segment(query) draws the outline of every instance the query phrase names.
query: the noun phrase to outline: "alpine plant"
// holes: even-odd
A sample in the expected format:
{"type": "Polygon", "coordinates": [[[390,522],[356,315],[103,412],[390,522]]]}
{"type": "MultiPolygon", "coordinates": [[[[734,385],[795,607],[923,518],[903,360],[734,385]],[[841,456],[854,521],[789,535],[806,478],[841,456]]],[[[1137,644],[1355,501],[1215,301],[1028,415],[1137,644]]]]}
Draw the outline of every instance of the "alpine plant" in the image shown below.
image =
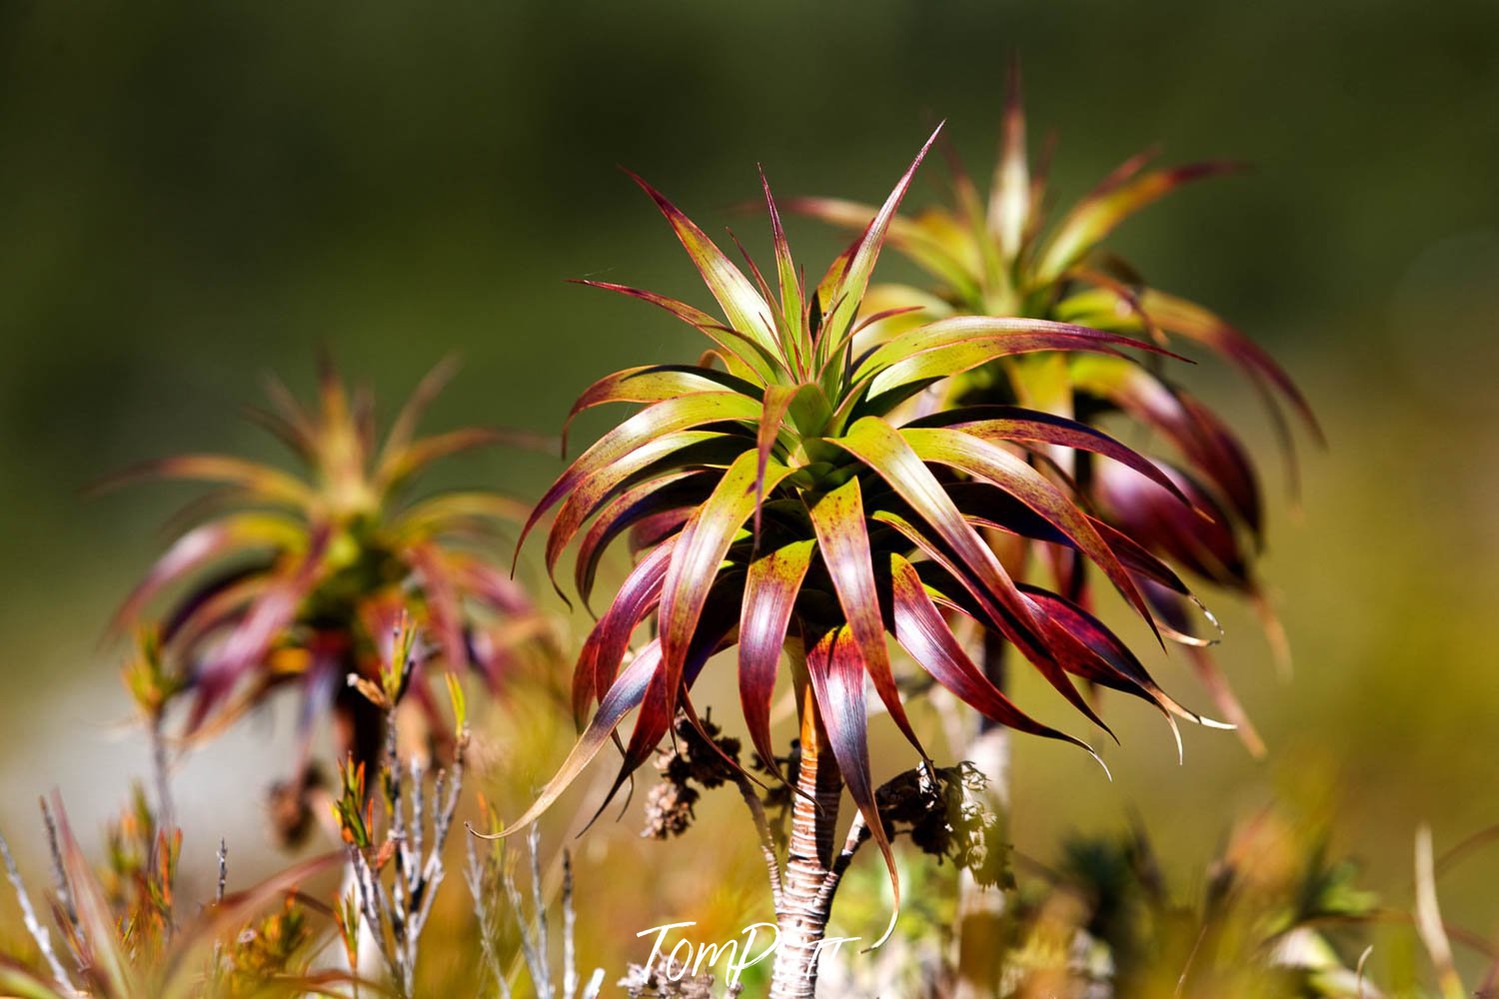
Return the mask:
{"type": "Polygon", "coordinates": [[[573,707],[590,722],[559,772],[509,834],[537,818],[605,745],[629,712],[639,709],[610,798],[653,753],[680,713],[700,726],[690,691],[715,653],[736,648],[740,704],[751,742],[766,766],[776,768],[770,721],[776,688],[793,691],[801,722],[801,757],[782,911],[782,953],[815,946],[827,914],[806,874],[825,869],[840,788],[845,785],[896,878],[888,836],[877,812],[867,738],[867,687],[923,760],[928,756],[907,717],[887,640],[891,636],[917,667],[981,714],[1013,729],[1084,745],[1022,712],[972,661],[954,629],[987,629],[1011,644],[1084,716],[1104,726],[1073,682],[1078,679],[1134,694],[1171,716],[1200,720],[1165,694],[1122,641],[1078,603],[1058,593],[1012,579],[980,532],[1008,532],[1081,553],[1154,628],[1144,586],[1184,594],[1180,579],[1133,537],[1089,513],[1044,455],[1061,450],[1099,456],[1197,517],[1174,477],[1093,427],[1052,413],[1015,406],[970,407],[907,418],[910,399],[935,384],[992,363],[1061,351],[1135,366],[1127,357],[1165,352],[1132,337],[1045,319],[950,316],[909,329],[869,350],[855,349],[856,334],[882,316],[862,309],[873,268],[929,141],[868,225],[814,286],[793,260],[777,207],[761,174],[775,252],[770,278],[746,255],[741,268],[665,197],[635,177],[666,218],[717,302],[723,318],[661,295],[620,285],[583,282],[660,306],[712,342],[699,363],[638,366],[602,378],[583,393],[568,418],[610,402],[642,406],[581,454],[550,487],[528,519],[522,538],[555,508],[544,553],[551,574],[575,539],[574,583],[589,602],[601,557],[614,540],[626,537],[639,557],[582,646],[573,680],[573,707]]]}
{"type": "Polygon", "coordinates": [[[181,734],[187,739],[218,730],[280,688],[298,687],[302,700],[299,768],[290,793],[275,794],[278,830],[293,839],[306,825],[305,785],[314,779],[309,753],[314,721],[331,711],[339,755],[373,767],[385,743],[385,714],[351,684],[356,677],[376,682],[404,614],[432,641],[417,651],[410,700],[422,705],[437,740],[444,731],[430,686],[432,668],[477,672],[497,692],[508,673],[551,646],[547,625],[521,587],[486,555],[503,526],[520,524],[527,508],[515,500],[482,490],[412,494],[420,473],[439,459],[512,438],[501,431],[470,427],[419,438],[417,424],[455,369],[446,362],[427,375],[379,441],[376,436],[374,400],[366,390],[351,393],[328,365],[323,366],[317,408],[307,409],[278,380],[269,382],[270,408],[249,413],[295,453],[304,474],[232,456],[203,454],[177,456],[141,465],[111,480],[170,479],[210,483],[216,487],[189,504],[175,522],[186,525],[117,612],[116,628],[138,625],[159,605],[157,648],[192,702],[181,734]]]}
{"type": "MultiPolygon", "coordinates": [[[[1284,451],[1291,489],[1298,488],[1294,443],[1281,403],[1288,402],[1320,443],[1321,432],[1305,397],[1273,358],[1238,329],[1200,305],[1149,286],[1137,271],[1105,245],[1106,238],[1127,218],[1186,183],[1235,171],[1233,162],[1202,162],[1149,171],[1150,150],[1125,161],[1054,223],[1049,223],[1047,176],[1053,141],[1034,165],[1030,162],[1018,70],[1013,66],[998,159],[986,199],[954,155],[949,155],[951,203],[888,219],[887,243],[932,278],[931,288],[885,285],[871,290],[871,302],[902,311],[868,332],[868,339],[901,338],[910,327],[969,315],[1041,318],[1146,338],[1164,348],[1174,336],[1221,356],[1244,373],[1264,402],[1284,451]]],[[[1163,373],[1159,354],[1144,365],[1095,351],[1070,352],[994,359],[938,386],[919,404],[926,409],[1018,404],[1092,424],[1122,418],[1166,445],[1167,455],[1152,459],[1177,490],[1168,490],[1116,463],[1094,461],[1086,452],[1051,454],[1073,477],[1088,505],[1107,524],[1198,580],[1249,599],[1281,664],[1290,663],[1284,635],[1266,599],[1255,562],[1263,543],[1263,506],[1258,472],[1244,445],[1219,415],[1163,373]]],[[[1146,579],[1139,588],[1152,609],[1187,646],[1206,688],[1253,753],[1264,747],[1207,650],[1217,623],[1194,612],[1191,595],[1146,579]]],[[[795,211],[860,230],[877,216],[877,208],[837,199],[811,198],[793,202],[795,211]]],[[[1065,552],[1051,567],[1068,597],[1089,607],[1086,560],[1065,552]]],[[[1011,566],[1025,565],[1028,545],[1011,545],[1006,553],[1011,566]]]]}

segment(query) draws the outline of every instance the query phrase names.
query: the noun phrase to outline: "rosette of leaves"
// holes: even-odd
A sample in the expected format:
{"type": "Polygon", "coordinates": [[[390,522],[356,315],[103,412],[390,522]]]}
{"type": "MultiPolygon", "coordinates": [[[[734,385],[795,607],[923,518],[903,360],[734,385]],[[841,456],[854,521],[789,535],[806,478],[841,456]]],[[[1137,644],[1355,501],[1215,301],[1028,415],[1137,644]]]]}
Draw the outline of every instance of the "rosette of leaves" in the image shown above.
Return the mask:
{"type": "MultiPolygon", "coordinates": [[[[998,160],[986,198],[952,155],[949,203],[888,220],[887,242],[933,280],[929,287],[883,285],[870,291],[880,308],[903,308],[869,333],[869,339],[901,337],[910,327],[967,315],[1036,317],[1148,338],[1164,347],[1178,339],[1224,358],[1244,374],[1264,401],[1285,452],[1293,492],[1297,477],[1294,443],[1282,403],[1295,410],[1317,441],[1321,431],[1306,399],[1276,360],[1238,329],[1200,305],[1150,286],[1132,266],[1108,248],[1105,241],[1123,221],[1186,183],[1231,172],[1236,164],[1210,161],[1150,170],[1151,151],[1129,158],[1054,222],[1049,217],[1048,172],[1052,143],[1035,164],[1029,158],[1018,71],[1013,68],[998,160]]],[[[1255,563],[1263,541],[1263,506],[1257,468],[1237,434],[1208,406],[1164,373],[1159,363],[1140,364],[1094,352],[995,359],[939,386],[922,405],[931,410],[1018,404],[1097,425],[1113,417],[1137,425],[1166,446],[1155,462],[1192,506],[1179,503],[1174,492],[1110,463],[1054,451],[1104,521],[1197,579],[1246,597],[1260,616],[1280,662],[1289,662],[1283,634],[1264,596],[1255,563]]],[[[1215,701],[1256,754],[1263,746],[1205,649],[1216,637],[1201,627],[1188,595],[1146,581],[1140,589],[1154,610],[1192,648],[1194,661],[1215,701]]],[[[879,209],[841,199],[805,198],[791,204],[796,211],[861,231],[879,209]]],[[[1042,546],[1067,595],[1087,607],[1086,562],[1042,546]]],[[[1027,547],[1011,545],[1009,564],[1024,564],[1027,547]]]]}
{"type": "MultiPolygon", "coordinates": [[[[803,847],[831,836],[840,785],[846,786],[894,874],[887,833],[877,813],[867,740],[868,686],[921,757],[927,757],[905,711],[887,640],[892,636],[922,672],[986,716],[1021,731],[1082,743],[1031,718],[983,676],[953,631],[968,621],[1009,641],[1078,712],[1103,725],[1072,681],[1077,677],[1135,694],[1171,715],[1197,718],[1162,692],[1124,642],[1065,595],[1014,581],[979,532],[988,529],[1040,536],[1082,554],[1149,620],[1143,582],[1183,591],[1180,580],[1136,540],[1087,513],[1065,479],[1028,459],[1054,448],[1097,454],[1190,507],[1171,477],[1094,427],[1052,414],[1014,406],[904,418],[905,402],[928,386],[1001,359],[1064,351],[1117,359],[1160,349],[1129,337],[1049,320],[960,316],[921,325],[868,350],[856,350],[866,289],[896,210],[922,157],[918,156],[872,221],[816,284],[808,283],[793,259],[769,186],[764,186],[776,258],[771,280],[747,257],[741,270],[703,231],[653,188],[636,178],[671,225],[722,311],[722,318],[647,290],[588,282],[660,306],[713,342],[699,364],[638,366],[603,378],[581,395],[571,415],[612,402],[643,406],[573,460],[531,513],[526,533],[555,508],[544,555],[550,572],[577,540],[574,580],[585,602],[591,598],[600,558],[614,540],[627,536],[640,557],[584,643],[574,675],[574,709],[593,718],[562,768],[511,832],[540,815],[604,745],[629,711],[639,709],[614,790],[650,757],[680,711],[697,723],[690,692],[712,654],[735,646],[741,707],[751,741],[763,761],[776,760],[769,719],[785,656],[801,723],[800,787],[808,790],[793,817],[786,895],[789,912],[817,858],[803,847]],[[657,634],[632,651],[632,638],[652,620],[657,634]]],[[[785,926],[781,957],[820,934],[822,926],[785,926]]]]}
{"type": "Polygon", "coordinates": [[[317,407],[308,409],[276,380],[270,386],[271,409],[250,412],[297,456],[302,474],[237,457],[212,454],[175,456],[132,469],[113,480],[188,479],[214,485],[178,518],[187,525],[126,600],[116,620],[122,628],[160,606],[159,655],[181,677],[181,692],[192,699],[183,734],[191,737],[220,727],[280,687],[301,688],[304,764],[313,720],[332,710],[340,755],[372,766],[384,743],[384,714],[351,684],[351,678],[377,679],[405,613],[431,642],[416,651],[412,700],[433,713],[430,667],[477,671],[492,689],[500,688],[508,670],[549,647],[548,626],[522,588],[488,556],[499,531],[523,518],[527,509],[513,499],[478,489],[418,494],[417,479],[435,461],[469,450],[516,439],[513,435],[477,426],[418,437],[419,420],[455,370],[446,362],[428,374],[379,440],[370,392],[350,392],[328,364],[323,365],[317,407]]]}

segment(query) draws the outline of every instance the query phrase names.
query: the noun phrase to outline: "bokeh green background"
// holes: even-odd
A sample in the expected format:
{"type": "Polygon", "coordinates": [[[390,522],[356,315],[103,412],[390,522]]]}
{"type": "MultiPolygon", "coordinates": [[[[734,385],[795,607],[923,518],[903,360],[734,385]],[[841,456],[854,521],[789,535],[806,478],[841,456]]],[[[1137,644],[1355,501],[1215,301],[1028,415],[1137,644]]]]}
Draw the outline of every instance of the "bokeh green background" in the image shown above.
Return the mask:
{"type": "MultiPolygon", "coordinates": [[[[1023,56],[1034,132],[1058,130],[1057,186],[1073,196],[1128,154],[1159,141],[1170,158],[1237,157],[1256,170],[1182,193],[1125,228],[1117,241],[1154,283],[1212,304],[1273,349],[1299,379],[1325,421],[1330,450],[1308,453],[1302,516],[1278,500],[1267,563],[1296,652],[1296,675],[1282,684],[1251,621],[1230,612],[1226,660],[1273,750],[1257,764],[1228,736],[1189,731],[1184,767],[1155,719],[1122,704],[1112,786],[1085,760],[1049,744],[1018,747],[1016,844],[1043,857],[1062,830],[1117,825],[1134,808],[1183,870],[1201,864],[1230,821],[1280,794],[1325,801],[1336,813],[1339,845],[1366,861],[1368,883],[1405,905],[1413,829],[1431,820],[1440,846],[1499,821],[1499,665],[1494,628],[1499,590],[1499,7],[1490,0],[1219,3],[834,3],[66,4],[15,0],[0,5],[0,664],[0,820],[31,829],[31,796],[58,785],[88,826],[113,807],[145,758],[114,672],[121,650],[100,641],[114,602],[158,548],[168,489],[83,499],[85,484],[131,461],[191,448],[269,450],[235,414],[270,370],[305,388],[319,345],[391,399],[453,349],[467,366],[433,418],[552,430],[588,381],[625,364],[695,357],[691,333],[651,311],[563,281],[589,275],[701,298],[676,242],[615,164],[640,171],[711,228],[728,222],[760,248],[760,220],[731,210],[755,194],[757,161],[780,192],[880,197],[938,118],[973,165],[990,162],[1008,55],[1023,56]]],[[[186,765],[180,785],[189,834],[209,843],[227,822],[255,853],[260,790],[278,766],[276,721],[186,765]]],[[[667,874],[728,852],[729,826],[634,855],[661,868],[614,948],[694,896],[667,874]]],[[[1442,883],[1449,917],[1487,936],[1499,925],[1492,854],[1442,883]]],[[[1251,395],[1220,371],[1194,372],[1267,459],[1269,494],[1286,495],[1251,395]]],[[[463,477],[533,495],[556,464],[535,455],[493,455],[466,465],[463,477]]],[[[791,235],[809,261],[837,246],[831,234],[799,222],[791,235]]],[[[1158,667],[1174,689],[1203,704],[1181,664],[1158,667]]],[[[1045,692],[1022,684],[1020,694],[1045,713],[1045,692]]]]}

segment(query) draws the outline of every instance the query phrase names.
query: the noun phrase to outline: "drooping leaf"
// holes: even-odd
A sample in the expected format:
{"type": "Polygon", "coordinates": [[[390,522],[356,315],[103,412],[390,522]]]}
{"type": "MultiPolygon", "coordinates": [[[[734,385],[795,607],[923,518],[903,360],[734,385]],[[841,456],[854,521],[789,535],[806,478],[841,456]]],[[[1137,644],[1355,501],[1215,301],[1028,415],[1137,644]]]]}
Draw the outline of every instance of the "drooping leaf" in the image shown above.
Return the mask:
{"type": "MultiPolygon", "coordinates": [[[[683,528],[664,581],[659,618],[663,655],[663,672],[668,708],[672,708],[689,648],[710,589],[736,532],[742,529],[752,515],[755,504],[755,484],[758,461],[754,452],[746,452],[726,471],[714,491],[683,528]]],[[[790,471],[773,460],[767,464],[764,482],[766,490],[773,489],[790,471]]]]}
{"type": "Polygon", "coordinates": [[[1100,568],[1131,605],[1148,621],[1152,619],[1141,595],[1116,555],[1098,533],[1086,515],[1051,483],[1025,462],[1004,449],[967,433],[943,428],[906,428],[899,432],[915,455],[923,460],[941,463],[990,482],[1014,496],[1061,531],[1100,568]]]}
{"type": "Polygon", "coordinates": [[[817,545],[811,539],[791,543],[761,555],[750,564],[745,585],[740,624],[738,671],[741,706],[751,740],[763,763],[780,778],[775,749],[770,740],[770,708],[778,669],[796,599],[811,563],[817,545]]]}
{"type": "Polygon", "coordinates": [[[936,606],[914,566],[898,554],[891,557],[894,615],[891,630],[899,644],[940,684],[991,721],[1028,733],[1072,743],[1093,754],[1093,750],[1080,740],[1036,721],[1022,711],[990,681],[969,657],[936,606]]]}
{"type": "Polygon", "coordinates": [[[826,493],[808,508],[817,539],[818,548],[832,581],[847,624],[847,631],[877,692],[896,725],[925,760],[929,758],[908,719],[895,683],[885,639],[885,625],[881,615],[881,600],[876,581],[859,481],[853,477],[844,484],[826,493]]]}
{"type": "Polygon", "coordinates": [[[894,900],[890,928],[874,946],[879,946],[890,934],[900,909],[901,889],[892,849],[877,805],[868,749],[867,714],[864,693],[865,667],[851,629],[846,626],[825,632],[806,652],[807,670],[819,715],[840,773],[851,798],[863,816],[874,841],[881,851],[889,873],[894,900]]]}

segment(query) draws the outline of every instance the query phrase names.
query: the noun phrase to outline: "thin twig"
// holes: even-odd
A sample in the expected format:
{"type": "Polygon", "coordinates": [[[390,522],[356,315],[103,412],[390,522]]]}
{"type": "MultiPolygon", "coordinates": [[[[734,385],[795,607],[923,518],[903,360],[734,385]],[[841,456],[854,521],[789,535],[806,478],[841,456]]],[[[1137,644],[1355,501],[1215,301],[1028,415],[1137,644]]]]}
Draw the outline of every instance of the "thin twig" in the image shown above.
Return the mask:
{"type": "Polygon", "coordinates": [[[1430,826],[1423,824],[1417,831],[1415,846],[1415,871],[1416,891],[1415,920],[1417,931],[1432,960],[1441,994],[1449,999],[1459,999],[1466,993],[1456,970],[1450,940],[1442,920],[1435,883],[1432,836],[1430,826]]]}
{"type": "Polygon", "coordinates": [[[388,908],[388,903],[384,903],[383,894],[362,853],[357,847],[351,846],[349,850],[355,877],[360,910],[388,970],[392,977],[399,977],[399,969],[396,958],[388,946],[385,933],[382,903],[388,908]]]}
{"type": "Polygon", "coordinates": [[[817,895],[814,904],[818,911],[826,912],[837,889],[854,856],[863,843],[871,838],[865,818],[861,812],[856,814],[852,821],[842,849],[826,875],[817,895]]]}
{"type": "Polygon", "coordinates": [[[773,905],[776,911],[780,911],[783,896],[782,877],[774,840],[769,825],[763,803],[747,778],[740,774],[735,774],[735,782],[747,807],[750,812],[759,837],[762,855],[766,864],[772,895],[773,905]]]}
{"type": "Polygon", "coordinates": [[[508,840],[501,838],[500,872],[501,882],[508,904],[516,916],[522,952],[526,964],[531,971],[533,982],[539,983],[538,970],[539,961],[531,926],[526,918],[521,896],[508,860],[508,840]]]}
{"type": "Polygon", "coordinates": [[[51,970],[56,983],[62,986],[71,994],[78,994],[75,987],[53,948],[50,932],[38,919],[6,839],[0,833],[0,857],[3,861],[8,879],[13,889],[22,912],[23,923],[37,944],[51,970]]]}
{"type": "Polygon", "coordinates": [[[155,779],[158,817],[157,821],[160,828],[170,830],[175,826],[175,810],[171,792],[166,742],[163,737],[160,717],[154,717],[151,722],[149,729],[154,779],[155,779]]]}
{"type": "Polygon", "coordinates": [[[496,933],[493,914],[486,888],[486,874],[491,868],[487,858],[483,863],[478,858],[474,837],[465,837],[466,862],[464,871],[466,883],[473,901],[479,924],[481,949],[485,965],[496,981],[499,995],[504,999],[510,999],[511,991],[495,945],[496,933]]]}
{"type": "MultiPolygon", "coordinates": [[[[221,837],[217,855],[218,870],[215,897],[215,906],[221,905],[225,896],[227,880],[227,843],[225,838],[221,837]]],[[[218,982],[221,972],[222,949],[223,945],[221,940],[215,939],[212,962],[212,973],[214,982],[218,982]]]]}
{"type": "Polygon", "coordinates": [[[55,818],[45,797],[39,797],[39,804],[46,830],[55,893],[71,925],[77,930],[78,919],[72,896],[65,873],[65,869],[59,844],[58,829],[55,818]]]}
{"type": "Polygon", "coordinates": [[[533,823],[528,831],[528,851],[530,860],[531,886],[537,929],[537,949],[540,961],[541,976],[535,982],[539,993],[550,999],[554,999],[549,961],[549,949],[547,908],[543,896],[540,863],[540,827],[533,823]]]}
{"type": "Polygon", "coordinates": [[[420,879],[421,909],[415,924],[417,936],[425,925],[433,907],[437,889],[445,877],[445,868],[442,861],[441,854],[453,822],[460,796],[463,773],[463,760],[461,751],[455,758],[452,776],[448,783],[449,793],[445,803],[441,798],[441,789],[443,785],[443,774],[440,770],[434,785],[434,805],[440,809],[434,814],[432,842],[426,866],[420,879]]]}
{"type": "Polygon", "coordinates": [[[575,938],[576,914],[573,903],[573,873],[570,852],[564,847],[562,854],[563,877],[562,894],[563,942],[563,999],[575,999],[578,986],[578,975],[576,967],[575,938]]]}
{"type": "Polygon", "coordinates": [[[1356,970],[1357,980],[1357,999],[1367,999],[1365,988],[1365,971],[1366,965],[1375,948],[1371,944],[1365,948],[1358,961],[1356,970]]]}
{"type": "Polygon", "coordinates": [[[423,785],[424,769],[418,759],[413,759],[410,764],[412,783],[419,791],[412,796],[412,814],[410,826],[411,836],[411,851],[413,857],[420,857],[424,848],[425,823],[424,810],[425,795],[420,792],[423,785]]]}
{"type": "Polygon", "coordinates": [[[1197,937],[1182,969],[1173,995],[1178,998],[1184,995],[1188,979],[1192,970],[1201,947],[1207,935],[1209,928],[1209,922],[1205,919],[1197,937]]]}

